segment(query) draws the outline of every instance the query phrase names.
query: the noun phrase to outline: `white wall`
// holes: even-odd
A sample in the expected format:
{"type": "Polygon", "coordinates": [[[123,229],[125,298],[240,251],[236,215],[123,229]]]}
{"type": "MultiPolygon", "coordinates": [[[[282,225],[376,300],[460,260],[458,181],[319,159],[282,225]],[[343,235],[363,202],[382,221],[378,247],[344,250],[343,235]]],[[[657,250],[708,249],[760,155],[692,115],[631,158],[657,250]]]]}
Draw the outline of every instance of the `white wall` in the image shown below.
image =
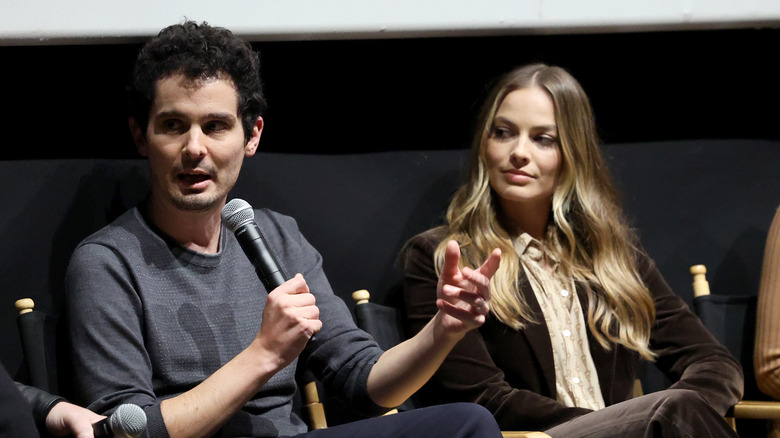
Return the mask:
{"type": "Polygon", "coordinates": [[[402,37],[419,36],[584,32],[612,32],[672,29],[780,27],[780,0],[453,0],[447,1],[411,0],[170,0],[0,0],[0,45],[107,43],[136,41],[155,34],[163,27],[186,18],[226,27],[251,40],[281,40],[402,37]]]}

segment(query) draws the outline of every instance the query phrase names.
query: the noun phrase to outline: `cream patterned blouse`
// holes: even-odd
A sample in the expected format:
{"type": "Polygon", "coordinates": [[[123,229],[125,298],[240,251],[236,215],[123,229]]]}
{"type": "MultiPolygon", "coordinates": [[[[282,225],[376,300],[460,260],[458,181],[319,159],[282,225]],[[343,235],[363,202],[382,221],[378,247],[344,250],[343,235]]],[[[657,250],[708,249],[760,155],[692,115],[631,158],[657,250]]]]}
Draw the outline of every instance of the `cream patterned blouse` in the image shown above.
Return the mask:
{"type": "Polygon", "coordinates": [[[545,254],[541,243],[524,232],[514,242],[515,249],[538,302],[542,310],[551,340],[555,368],[557,400],[569,407],[579,407],[597,410],[605,407],[599,383],[597,372],[590,353],[587,334],[588,329],[572,278],[563,278],[559,271],[557,261],[545,254]]]}

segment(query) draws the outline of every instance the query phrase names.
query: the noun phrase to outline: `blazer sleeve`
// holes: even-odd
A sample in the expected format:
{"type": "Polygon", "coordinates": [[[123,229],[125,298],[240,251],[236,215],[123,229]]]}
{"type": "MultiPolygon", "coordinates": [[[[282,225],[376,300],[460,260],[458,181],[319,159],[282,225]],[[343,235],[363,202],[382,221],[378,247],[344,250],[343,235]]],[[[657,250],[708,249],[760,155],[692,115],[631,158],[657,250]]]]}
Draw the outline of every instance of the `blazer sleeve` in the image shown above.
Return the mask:
{"type": "Polygon", "coordinates": [[[24,394],[20,394],[19,390],[25,388],[11,379],[4,366],[0,365],[0,436],[7,437],[31,437],[38,436],[39,430],[42,437],[45,432],[45,426],[42,421],[37,425],[41,428],[36,431],[36,423],[33,417],[35,407],[32,407],[26,403],[27,398],[24,394]]]}
{"type": "Polygon", "coordinates": [[[656,322],[651,335],[650,348],[658,354],[656,365],[673,383],[670,388],[695,390],[700,393],[715,410],[722,414],[742,398],[743,386],[743,375],[741,366],[735,358],[709,333],[700,320],[680,297],[674,293],[658,271],[653,261],[646,254],[640,254],[638,261],[639,272],[653,297],[656,310],[656,322]]]}
{"type": "Polygon", "coordinates": [[[32,414],[39,431],[45,430],[45,424],[46,418],[53,407],[58,403],[66,400],[62,397],[54,395],[35,387],[22,384],[18,382],[13,382],[32,409],[32,414]]]}
{"type": "MultiPolygon", "coordinates": [[[[472,330],[455,346],[431,380],[417,395],[425,405],[458,401],[473,402],[483,405],[493,414],[502,430],[533,430],[546,429],[591,411],[581,408],[569,408],[553,399],[527,389],[514,388],[507,381],[504,373],[496,364],[480,331],[472,330]]],[[[440,240],[436,229],[414,237],[406,245],[400,258],[404,266],[404,293],[407,318],[411,333],[416,334],[433,317],[437,310],[435,303],[438,278],[435,271],[433,256],[435,248],[440,240]]]]}

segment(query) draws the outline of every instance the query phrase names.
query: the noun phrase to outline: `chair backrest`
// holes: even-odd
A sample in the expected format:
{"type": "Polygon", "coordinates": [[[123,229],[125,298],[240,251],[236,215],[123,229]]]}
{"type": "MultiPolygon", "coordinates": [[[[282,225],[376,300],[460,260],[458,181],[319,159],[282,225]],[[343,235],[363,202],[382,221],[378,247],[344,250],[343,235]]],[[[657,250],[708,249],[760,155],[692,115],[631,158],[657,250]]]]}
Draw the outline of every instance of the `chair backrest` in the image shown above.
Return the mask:
{"type": "Polygon", "coordinates": [[[743,400],[736,404],[727,416],[727,421],[743,436],[767,436],[767,420],[778,420],[776,433],[780,433],[780,403],[770,401],[758,388],[753,365],[753,354],[756,324],[757,295],[723,295],[711,294],[709,284],[706,278],[706,267],[702,265],[695,265],[690,268],[690,272],[693,276],[693,289],[694,293],[693,306],[695,312],[715,338],[728,349],[742,365],[745,383],[743,400]]]}
{"type": "MultiPolygon", "coordinates": [[[[355,303],[355,318],[357,326],[371,335],[383,350],[387,350],[404,341],[408,337],[405,331],[404,312],[394,307],[370,302],[370,294],[367,290],[363,289],[352,293],[352,297],[355,303]]],[[[420,406],[412,396],[396,409],[401,412],[413,409],[420,406]]]]}
{"type": "Polygon", "coordinates": [[[370,302],[370,294],[367,290],[363,289],[352,293],[352,297],[355,302],[355,318],[357,326],[371,335],[383,350],[387,350],[407,339],[407,335],[405,332],[404,313],[397,308],[370,302]]]}
{"type": "Polygon", "coordinates": [[[762,400],[767,398],[758,389],[753,368],[753,344],[755,337],[755,323],[757,299],[756,295],[719,295],[710,293],[709,284],[705,278],[706,268],[703,264],[690,267],[690,271],[694,278],[693,285],[694,293],[693,308],[706,327],[720,343],[724,345],[741,364],[744,372],[745,380],[745,399],[762,400]]]}
{"type": "Polygon", "coordinates": [[[55,332],[54,327],[56,322],[45,313],[34,310],[35,303],[30,297],[15,301],[15,306],[18,312],[17,321],[23,354],[24,368],[26,372],[26,383],[51,393],[58,393],[56,350],[56,343],[54,337],[55,332]]]}

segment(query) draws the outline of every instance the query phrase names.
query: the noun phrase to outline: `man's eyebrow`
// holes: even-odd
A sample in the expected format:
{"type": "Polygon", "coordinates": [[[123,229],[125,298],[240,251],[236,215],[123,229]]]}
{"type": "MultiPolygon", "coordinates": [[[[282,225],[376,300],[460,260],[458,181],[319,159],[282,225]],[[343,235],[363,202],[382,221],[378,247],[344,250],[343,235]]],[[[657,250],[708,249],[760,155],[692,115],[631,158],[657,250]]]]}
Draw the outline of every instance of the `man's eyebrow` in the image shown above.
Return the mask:
{"type": "Polygon", "coordinates": [[[178,111],[172,110],[165,110],[167,111],[162,111],[154,115],[154,119],[166,118],[171,117],[182,117],[183,113],[178,111]]]}
{"type": "MultiPolygon", "coordinates": [[[[209,113],[204,116],[205,119],[215,119],[229,121],[233,121],[237,120],[236,115],[229,112],[217,112],[213,113],[209,113]]],[[[158,119],[171,117],[182,118],[187,117],[183,112],[175,110],[165,110],[155,115],[153,119],[158,119]]]]}
{"type": "Polygon", "coordinates": [[[237,119],[236,115],[228,112],[218,112],[216,113],[210,113],[206,115],[207,120],[208,119],[216,119],[233,121],[237,119]]]}

